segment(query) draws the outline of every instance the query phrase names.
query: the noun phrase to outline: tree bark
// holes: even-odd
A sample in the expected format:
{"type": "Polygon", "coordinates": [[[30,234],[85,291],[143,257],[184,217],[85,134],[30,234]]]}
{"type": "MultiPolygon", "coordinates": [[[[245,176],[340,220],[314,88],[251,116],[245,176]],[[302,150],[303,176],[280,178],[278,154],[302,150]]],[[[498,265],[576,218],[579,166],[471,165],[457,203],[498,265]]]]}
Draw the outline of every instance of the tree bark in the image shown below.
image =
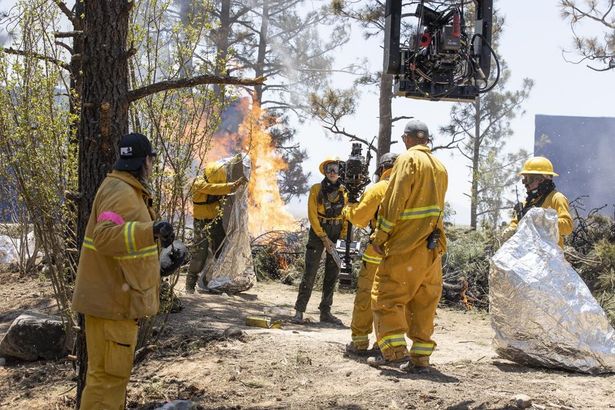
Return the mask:
{"type": "MultiPolygon", "coordinates": [[[[81,66],[81,113],[78,131],[79,153],[79,200],[77,223],[77,243],[82,243],[93,200],[99,185],[111,169],[116,157],[116,146],[119,138],[128,131],[128,69],[126,47],[129,19],[130,2],[124,0],[83,2],[84,30],[81,66]]],[[[79,370],[76,397],[77,408],[79,407],[87,371],[87,354],[84,331],[84,322],[81,317],[79,336],[76,343],[79,370]]],[[[78,1],[76,10],[80,10],[78,1]]]]}
{"type": "MultiPolygon", "coordinates": [[[[269,18],[269,0],[264,0],[263,2],[261,26],[259,33],[259,39],[257,59],[255,66],[255,77],[258,78],[264,76],[265,64],[265,59],[266,55],[268,34],[269,18]]],[[[263,93],[263,84],[259,85],[255,85],[254,92],[253,102],[260,106],[262,101],[263,93]]]]}
{"type": "MultiPolygon", "coordinates": [[[[72,12],[70,13],[74,31],[82,32],[73,36],[73,40],[70,67],[70,86],[73,93],[69,98],[69,109],[72,114],[76,114],[81,104],[81,99],[83,83],[82,64],[83,50],[84,2],[77,1],[72,12]]],[[[77,357],[77,377],[76,408],[79,408],[86,379],[87,369],[87,349],[85,337],[85,325],[83,315],[79,314],[77,320],[77,329],[69,329],[75,336],[73,351],[73,355],[77,357]]],[[[67,234],[67,247],[71,249],[78,249],[82,239],[79,221],[82,219],[78,218],[66,222],[71,228],[67,234]]],[[[81,194],[67,198],[72,209],[71,215],[78,215],[80,207],[79,198],[81,194]]],[[[78,144],[77,149],[79,146],[80,124],[71,124],[75,133],[71,133],[71,144],[78,144]],[[78,138],[73,139],[75,134],[78,138]]],[[[73,267],[72,272],[76,273],[79,254],[68,252],[69,262],[73,267]]]]}
{"type": "Polygon", "coordinates": [[[126,0],[114,1],[87,1],[84,5],[84,35],[82,65],[83,79],[81,100],[82,107],[79,131],[79,192],[81,193],[78,220],[78,239],[81,244],[95,194],[99,185],[111,169],[116,157],[116,146],[119,138],[128,131],[128,70],[126,46],[129,18],[130,3],[126,0]]]}
{"type": "Polygon", "coordinates": [[[477,227],[478,192],[479,170],[481,141],[480,122],[480,114],[481,110],[480,97],[477,97],[474,104],[475,110],[475,127],[472,157],[472,166],[471,173],[472,171],[471,190],[471,203],[470,216],[471,218],[470,225],[472,229],[476,229],[477,227]]]}
{"type": "MultiPolygon", "coordinates": [[[[226,61],[228,56],[229,40],[231,24],[230,18],[231,6],[231,0],[221,0],[220,5],[220,25],[215,36],[216,54],[216,59],[214,71],[214,75],[221,76],[226,74],[226,61]]],[[[223,85],[215,84],[212,88],[218,102],[224,103],[225,88],[223,85]]]]}
{"type": "Polygon", "coordinates": [[[383,72],[381,77],[379,99],[379,122],[378,145],[378,149],[377,162],[381,156],[389,152],[390,152],[391,142],[392,106],[392,91],[393,77],[383,72]]]}

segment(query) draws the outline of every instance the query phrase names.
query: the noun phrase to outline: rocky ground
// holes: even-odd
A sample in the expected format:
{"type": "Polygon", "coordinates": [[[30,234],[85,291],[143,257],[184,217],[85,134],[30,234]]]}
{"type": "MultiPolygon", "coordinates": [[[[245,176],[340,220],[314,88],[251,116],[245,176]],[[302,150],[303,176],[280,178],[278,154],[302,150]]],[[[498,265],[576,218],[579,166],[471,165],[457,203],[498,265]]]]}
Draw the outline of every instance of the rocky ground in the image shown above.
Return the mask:
{"type": "MultiPolygon", "coordinates": [[[[524,367],[497,357],[490,345],[493,335],[486,313],[439,309],[436,330],[437,349],[433,357],[435,370],[428,374],[405,374],[394,368],[370,368],[363,359],[344,356],[344,345],[349,341],[350,329],[319,325],[316,308],[321,294],[315,291],[307,311],[313,322],[307,325],[295,325],[285,322],[281,329],[266,329],[245,326],[245,317],[270,313],[288,320],[296,295],[296,288],[276,283],[258,283],[252,290],[233,296],[205,294],[185,295],[179,291],[185,309],[169,316],[166,329],[160,336],[159,347],[135,367],[128,391],[128,408],[153,409],[165,402],[177,399],[190,399],[204,408],[239,409],[331,408],[348,409],[497,409],[518,408],[515,397],[525,394],[526,405],[536,409],[600,409],[615,408],[615,375],[591,376],[566,372],[524,367]]],[[[0,409],[70,409],[74,404],[75,374],[69,361],[18,363],[8,360],[0,369],[0,409]]],[[[0,337],[21,310],[33,308],[43,311],[54,311],[50,287],[36,278],[19,279],[16,274],[0,274],[0,337]]],[[[349,324],[353,295],[337,293],[333,312],[349,324]]]]}

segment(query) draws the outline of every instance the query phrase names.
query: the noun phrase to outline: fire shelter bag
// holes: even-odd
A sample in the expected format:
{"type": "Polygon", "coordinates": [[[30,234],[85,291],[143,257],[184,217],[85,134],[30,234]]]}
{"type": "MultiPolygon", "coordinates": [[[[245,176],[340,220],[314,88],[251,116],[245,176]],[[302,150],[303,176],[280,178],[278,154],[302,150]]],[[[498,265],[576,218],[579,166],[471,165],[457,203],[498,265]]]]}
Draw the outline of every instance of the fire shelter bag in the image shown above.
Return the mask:
{"type": "Polygon", "coordinates": [[[490,310],[491,324],[495,332],[494,345],[497,353],[502,357],[522,364],[564,369],[588,373],[603,373],[615,371],[615,334],[603,310],[578,274],[565,259],[562,249],[557,245],[558,237],[557,215],[554,209],[532,208],[521,220],[516,232],[496,253],[491,260],[489,283],[490,310]]]}

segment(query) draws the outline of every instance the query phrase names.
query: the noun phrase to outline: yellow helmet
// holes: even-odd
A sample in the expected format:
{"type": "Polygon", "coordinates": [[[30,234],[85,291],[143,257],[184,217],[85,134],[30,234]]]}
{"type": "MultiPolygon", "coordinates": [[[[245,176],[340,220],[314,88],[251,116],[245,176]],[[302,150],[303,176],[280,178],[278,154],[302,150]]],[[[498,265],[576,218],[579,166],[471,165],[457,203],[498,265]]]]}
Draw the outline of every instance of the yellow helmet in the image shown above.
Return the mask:
{"type": "Polygon", "coordinates": [[[206,178],[208,182],[213,183],[227,183],[227,178],[226,169],[223,163],[215,161],[206,164],[204,172],[206,178]]]}
{"type": "Polygon", "coordinates": [[[525,162],[521,171],[518,175],[531,174],[536,174],[558,176],[558,174],[554,172],[553,164],[545,157],[538,156],[529,159],[525,162]]]}
{"type": "Polygon", "coordinates": [[[319,170],[321,174],[325,175],[325,169],[326,165],[333,162],[338,163],[342,161],[337,157],[328,157],[322,162],[321,163],[319,167],[319,170]]]}

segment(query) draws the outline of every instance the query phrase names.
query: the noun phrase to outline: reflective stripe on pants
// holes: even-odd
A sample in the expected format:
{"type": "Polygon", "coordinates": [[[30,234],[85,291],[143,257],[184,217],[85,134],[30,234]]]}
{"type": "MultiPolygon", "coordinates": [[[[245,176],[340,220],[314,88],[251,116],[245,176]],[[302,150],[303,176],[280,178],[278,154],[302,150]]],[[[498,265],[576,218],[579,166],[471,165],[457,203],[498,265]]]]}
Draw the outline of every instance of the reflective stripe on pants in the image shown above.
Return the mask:
{"type": "Polygon", "coordinates": [[[441,258],[435,251],[430,251],[424,246],[419,246],[409,253],[396,255],[388,255],[384,257],[376,273],[372,290],[372,307],[374,315],[374,325],[378,342],[383,350],[383,356],[387,357],[384,349],[391,347],[390,338],[397,340],[398,336],[406,334],[418,347],[412,349],[412,355],[419,355],[431,354],[435,343],[432,339],[436,309],[442,292],[442,281],[441,258]],[[431,350],[425,349],[427,345],[431,346],[431,350]]]}

